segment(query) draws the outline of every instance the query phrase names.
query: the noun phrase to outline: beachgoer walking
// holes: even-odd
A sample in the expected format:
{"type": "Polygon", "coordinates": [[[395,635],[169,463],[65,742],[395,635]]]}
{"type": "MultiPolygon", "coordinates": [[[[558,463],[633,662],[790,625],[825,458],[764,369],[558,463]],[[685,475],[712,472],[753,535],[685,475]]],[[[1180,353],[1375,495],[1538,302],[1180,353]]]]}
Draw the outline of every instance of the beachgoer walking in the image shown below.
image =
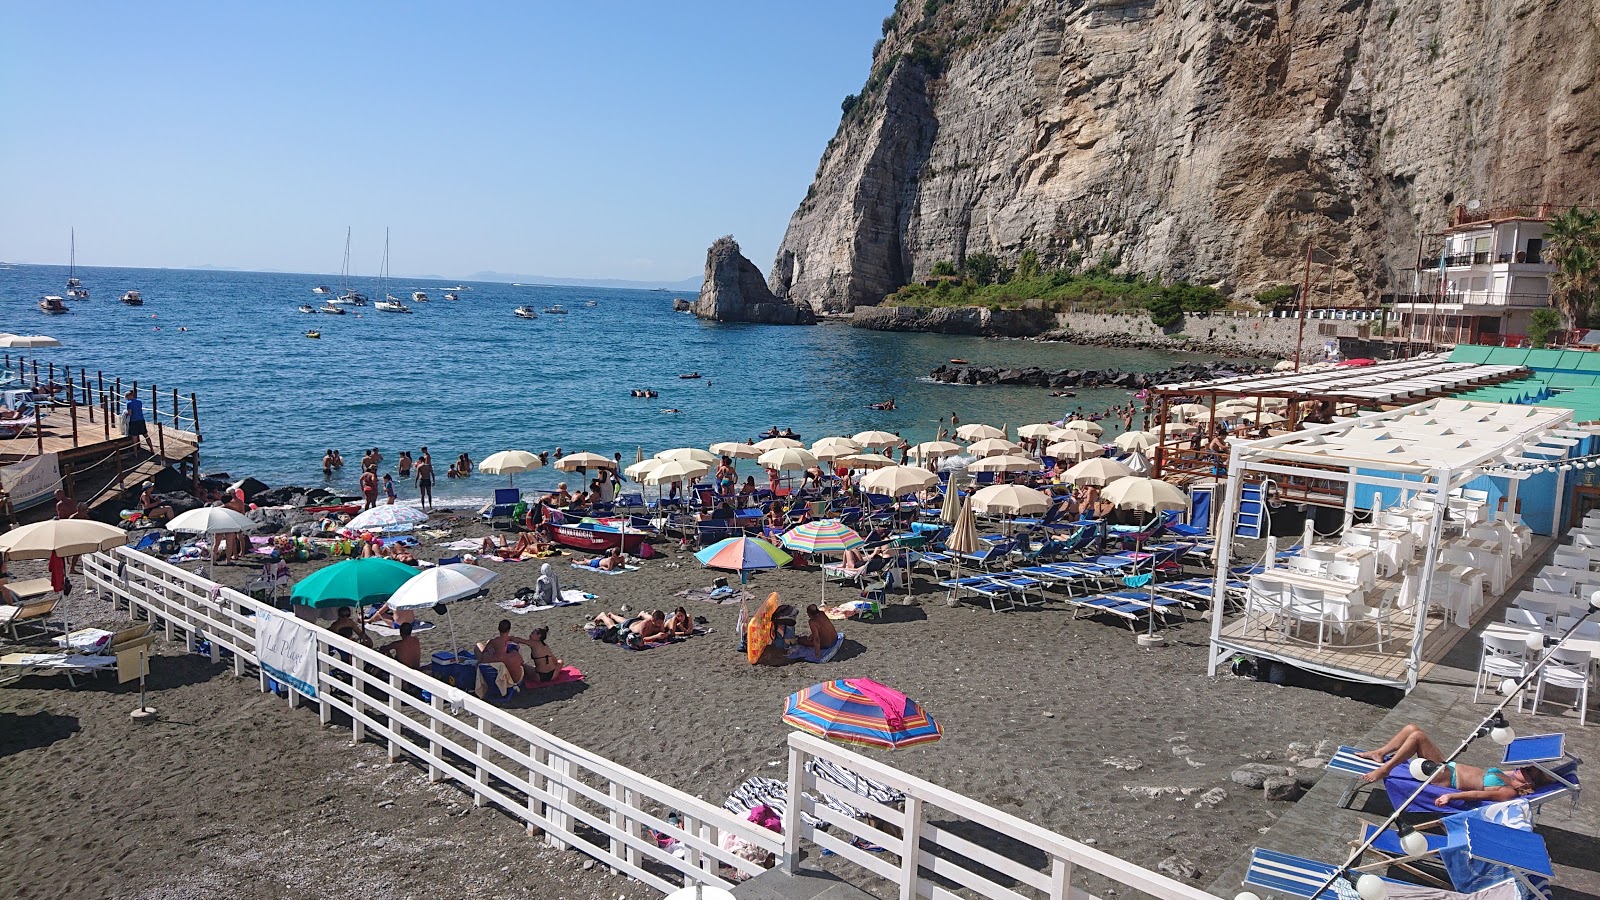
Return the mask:
{"type": "Polygon", "coordinates": [[[142,402],[138,398],[135,391],[131,389],[125,393],[124,415],[126,424],[124,430],[125,435],[138,439],[142,437],[149,450],[154,453],[155,447],[149,435],[146,421],[144,415],[142,402]]]}
{"type": "Polygon", "coordinates": [[[434,484],[434,479],[432,463],[426,447],[424,447],[415,467],[416,483],[422,508],[430,510],[433,506],[432,488],[434,484]]]}
{"type": "Polygon", "coordinates": [[[396,486],[393,479],[390,474],[386,473],[382,477],[383,485],[383,489],[387,499],[387,505],[394,505],[397,498],[397,493],[396,486]]]}
{"type": "Polygon", "coordinates": [[[359,481],[360,489],[365,501],[364,509],[370,510],[376,506],[379,484],[375,466],[366,465],[359,481]]]}

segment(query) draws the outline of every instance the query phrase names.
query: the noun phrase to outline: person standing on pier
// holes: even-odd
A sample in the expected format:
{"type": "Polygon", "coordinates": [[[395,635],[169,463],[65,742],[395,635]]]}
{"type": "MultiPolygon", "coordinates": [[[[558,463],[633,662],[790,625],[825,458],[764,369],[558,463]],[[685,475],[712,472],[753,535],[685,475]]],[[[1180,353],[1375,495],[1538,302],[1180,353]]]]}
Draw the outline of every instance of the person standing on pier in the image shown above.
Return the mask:
{"type": "Polygon", "coordinates": [[[142,404],[134,390],[130,389],[125,394],[124,414],[125,420],[124,433],[137,439],[142,437],[151,454],[155,452],[155,447],[149,435],[142,404]]]}

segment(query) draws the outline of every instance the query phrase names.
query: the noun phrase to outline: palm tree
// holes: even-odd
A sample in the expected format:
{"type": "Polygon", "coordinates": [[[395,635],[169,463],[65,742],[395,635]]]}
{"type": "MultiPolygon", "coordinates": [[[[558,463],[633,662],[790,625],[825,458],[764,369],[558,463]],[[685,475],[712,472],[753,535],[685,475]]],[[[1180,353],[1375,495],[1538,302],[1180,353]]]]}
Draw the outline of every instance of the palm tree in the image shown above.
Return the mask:
{"type": "Polygon", "coordinates": [[[1580,210],[1575,206],[1550,220],[1545,237],[1548,261],[1554,266],[1551,283],[1551,299],[1573,328],[1582,326],[1584,317],[1596,300],[1600,285],[1600,212],[1580,210]]]}

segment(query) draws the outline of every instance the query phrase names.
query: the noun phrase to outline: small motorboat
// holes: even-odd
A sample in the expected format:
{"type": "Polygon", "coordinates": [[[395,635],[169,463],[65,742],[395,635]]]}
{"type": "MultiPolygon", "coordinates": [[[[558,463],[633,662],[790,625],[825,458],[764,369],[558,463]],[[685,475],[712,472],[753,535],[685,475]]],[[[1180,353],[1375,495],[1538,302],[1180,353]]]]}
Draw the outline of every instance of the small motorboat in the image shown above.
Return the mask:
{"type": "Polygon", "coordinates": [[[311,339],[320,339],[321,335],[320,331],[312,329],[314,330],[308,330],[304,333],[306,338],[311,339]]]}
{"type": "Polygon", "coordinates": [[[443,299],[447,301],[455,301],[459,300],[458,295],[454,292],[447,292],[443,295],[443,299]]]}
{"type": "Polygon", "coordinates": [[[593,300],[589,300],[585,302],[585,306],[590,308],[597,307],[597,301],[593,300]]]}
{"type": "Polygon", "coordinates": [[[398,313],[410,313],[413,311],[397,299],[388,295],[385,299],[377,301],[373,304],[374,309],[380,311],[398,313]]]}
{"type": "Polygon", "coordinates": [[[89,299],[90,295],[88,290],[80,287],[75,288],[70,288],[67,292],[67,298],[74,300],[85,300],[89,299]]]}
{"type": "Polygon", "coordinates": [[[605,551],[620,545],[625,553],[634,553],[649,534],[628,526],[626,520],[608,519],[596,521],[584,521],[579,523],[558,525],[552,531],[552,540],[557,544],[594,553],[605,551]]]}
{"type": "Polygon", "coordinates": [[[343,294],[327,302],[343,305],[360,306],[367,305],[368,300],[366,296],[354,290],[348,290],[343,294]]]}
{"type": "Polygon", "coordinates": [[[136,290],[129,290],[121,296],[120,301],[125,304],[131,306],[143,306],[143,301],[140,292],[136,290]]]}
{"type": "Polygon", "coordinates": [[[38,305],[41,310],[48,314],[64,314],[70,311],[66,305],[62,297],[55,295],[48,295],[41,298],[38,305]]]}
{"type": "Polygon", "coordinates": [[[685,380],[699,379],[703,376],[697,372],[681,374],[678,377],[685,380]]]}
{"type": "Polygon", "coordinates": [[[545,307],[542,311],[546,314],[559,315],[563,315],[568,313],[568,309],[559,304],[553,304],[545,307]]]}
{"type": "Polygon", "coordinates": [[[326,286],[320,285],[312,289],[313,294],[325,295],[329,295],[333,294],[333,290],[326,286]]]}
{"type": "Polygon", "coordinates": [[[520,306],[514,310],[514,316],[525,319],[534,319],[538,318],[537,312],[532,307],[526,306],[520,306]]]}
{"type": "Polygon", "coordinates": [[[326,314],[345,315],[346,311],[342,306],[335,305],[330,301],[320,307],[317,311],[326,314]]]}
{"type": "Polygon", "coordinates": [[[948,361],[952,364],[959,365],[964,365],[968,364],[968,360],[956,358],[953,358],[948,361]]]}
{"type": "Polygon", "coordinates": [[[429,297],[424,291],[414,291],[412,294],[412,301],[420,303],[425,302],[429,302],[429,297]]]}
{"type": "MultiPolygon", "coordinates": [[[[298,312],[304,314],[315,314],[318,308],[308,304],[303,304],[298,307],[298,312]]],[[[332,307],[338,312],[342,314],[343,310],[336,307],[332,307]]]]}

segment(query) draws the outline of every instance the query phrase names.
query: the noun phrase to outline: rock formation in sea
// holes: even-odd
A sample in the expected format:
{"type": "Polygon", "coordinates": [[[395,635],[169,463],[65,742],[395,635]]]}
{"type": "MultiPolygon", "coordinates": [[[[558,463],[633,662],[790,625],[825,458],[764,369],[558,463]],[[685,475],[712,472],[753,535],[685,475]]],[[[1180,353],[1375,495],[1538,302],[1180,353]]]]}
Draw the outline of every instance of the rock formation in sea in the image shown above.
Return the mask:
{"type": "Polygon", "coordinates": [[[769,324],[815,324],[816,316],[811,306],[782,299],[773,295],[757,267],[743,256],[737,243],[731,235],[718,238],[708,250],[704,281],[693,311],[697,317],[726,322],[749,322],[769,324]]]}
{"type": "Polygon", "coordinates": [[[1408,287],[1420,233],[1439,230],[1462,205],[1596,203],[1600,198],[1600,24],[1593,0],[1300,0],[901,0],[885,24],[864,89],[845,99],[843,117],[778,251],[769,281],[774,293],[831,312],[872,304],[909,281],[927,278],[934,264],[984,252],[1012,264],[1029,248],[1048,266],[1084,266],[1105,261],[1113,270],[1189,280],[1247,294],[1266,285],[1299,281],[1308,238],[1316,248],[1318,290],[1346,300],[1408,287]]]}

